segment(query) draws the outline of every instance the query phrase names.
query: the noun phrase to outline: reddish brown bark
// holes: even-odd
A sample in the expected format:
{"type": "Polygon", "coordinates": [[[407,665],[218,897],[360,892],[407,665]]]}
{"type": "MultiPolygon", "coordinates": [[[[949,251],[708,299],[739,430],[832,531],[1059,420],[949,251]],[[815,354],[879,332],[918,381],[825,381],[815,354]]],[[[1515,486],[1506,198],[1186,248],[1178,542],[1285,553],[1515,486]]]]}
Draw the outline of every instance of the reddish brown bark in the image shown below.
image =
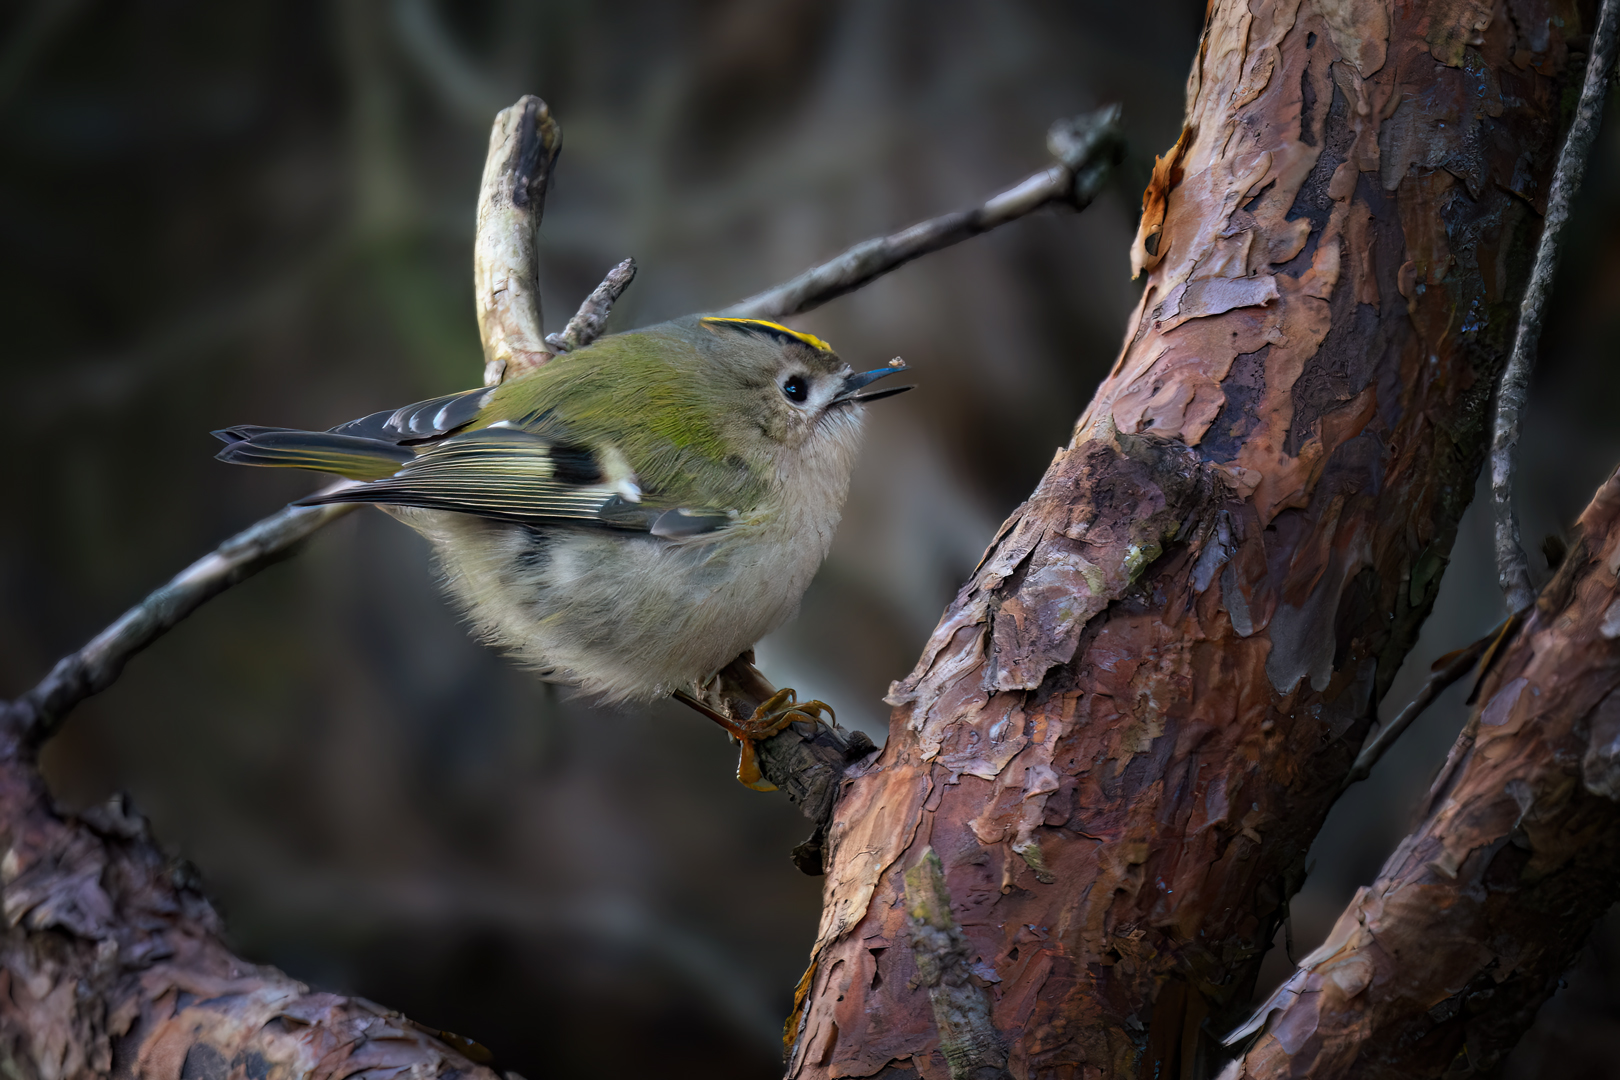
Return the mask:
{"type": "Polygon", "coordinates": [[[1487,1071],[1514,1045],[1571,962],[1595,919],[1613,902],[1620,876],[1620,650],[1620,477],[1618,472],[1604,485],[1580,521],[1581,539],[1489,676],[1475,713],[1430,792],[1427,816],[1388,861],[1373,885],[1360,891],[1323,946],[1309,957],[1266,1006],[1277,1011],[1235,1075],[1258,1077],[1414,1077],[1487,1071]]]}
{"type": "Polygon", "coordinates": [[[1430,606],[1483,453],[1483,413],[1504,352],[1553,157],[1569,45],[1592,7],[1548,0],[1392,2],[1215,2],[1189,87],[1188,132],[1155,176],[1136,259],[1151,274],[1120,360],[1032,498],[1008,520],[906,679],[894,686],[890,741],[880,759],[849,782],[835,813],[822,926],[791,1033],[791,1076],[927,1075],[1108,1076],[1196,1069],[1201,1025],[1235,1022],[1310,844],[1381,698],[1430,606]],[[948,1006],[970,1016],[980,995],[1007,1054],[942,1041],[937,985],[917,983],[904,876],[930,849],[937,854],[971,979],[948,1006]]]}
{"type": "Polygon", "coordinates": [[[120,1074],[160,1080],[283,1080],[361,1076],[381,1080],[398,1075],[498,1080],[438,1037],[394,1012],[362,999],[315,992],[271,968],[254,966],[233,956],[220,937],[220,921],[183,865],[155,847],[142,820],[117,801],[77,819],[57,816],[29,755],[8,738],[0,757],[0,814],[6,847],[0,865],[6,931],[0,937],[0,1059],[8,1076],[33,1080],[120,1074]]]}

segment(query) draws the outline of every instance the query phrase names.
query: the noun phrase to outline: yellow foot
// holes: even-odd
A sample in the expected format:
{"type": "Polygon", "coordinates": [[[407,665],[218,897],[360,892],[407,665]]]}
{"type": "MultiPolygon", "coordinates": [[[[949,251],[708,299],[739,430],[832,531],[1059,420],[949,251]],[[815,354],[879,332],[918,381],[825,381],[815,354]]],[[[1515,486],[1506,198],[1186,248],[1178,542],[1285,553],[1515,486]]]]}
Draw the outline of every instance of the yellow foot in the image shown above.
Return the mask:
{"type": "Polygon", "coordinates": [[[764,779],[757,758],[757,742],[781,732],[791,723],[799,721],[817,724],[835,720],[834,709],[819,700],[798,703],[794,689],[783,688],[761,704],[750,719],[738,725],[732,733],[739,741],[741,749],[737,775],[739,782],[756,791],[774,791],[776,787],[764,779]]]}

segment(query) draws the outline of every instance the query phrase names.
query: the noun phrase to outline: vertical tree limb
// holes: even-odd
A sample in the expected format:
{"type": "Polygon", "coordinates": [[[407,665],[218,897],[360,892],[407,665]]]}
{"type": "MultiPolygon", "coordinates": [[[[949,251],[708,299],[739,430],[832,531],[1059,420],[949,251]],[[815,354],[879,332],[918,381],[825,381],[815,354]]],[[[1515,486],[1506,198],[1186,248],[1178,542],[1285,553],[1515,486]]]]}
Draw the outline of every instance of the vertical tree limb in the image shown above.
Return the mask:
{"type": "Polygon", "coordinates": [[[1211,1048],[1198,1031],[1236,1023],[1286,900],[1303,878],[1305,855],[1429,606],[1486,449],[1488,397],[1512,339],[1511,305],[1539,225],[1533,209],[1552,172],[1565,43],[1594,5],[1516,6],[1517,17],[1556,27],[1542,42],[1521,37],[1505,3],[1216,1],[1190,82],[1186,132],[1143,200],[1157,218],[1145,290],[1117,364],[1031,498],[1006,522],[890,702],[895,706],[886,750],[850,781],[834,812],[823,916],[794,1036],[790,1076],[944,1076],[938,1027],[924,997],[910,992],[902,877],[926,846],[938,853],[971,958],[988,966],[993,1018],[1016,1076],[1198,1075],[1211,1048]]]}
{"type": "Polygon", "coordinates": [[[1599,129],[1607,86],[1614,70],[1617,29],[1620,25],[1620,0],[1603,0],[1578,104],[1553,176],[1534,265],[1521,305],[1514,346],[1498,388],[1494,420],[1491,464],[1495,551],[1499,578],[1510,614],[1526,610],[1536,599],[1513,500],[1517,447],[1545,311],[1557,268],[1560,241],[1599,129]]]}
{"type": "Polygon", "coordinates": [[[493,385],[544,364],[553,355],[544,338],[538,274],[537,231],[541,222],[547,185],[561,145],[561,133],[545,102],[530,94],[499,113],[493,126],[478,202],[474,257],[474,278],[480,335],[485,357],[485,385],[493,385]]]}

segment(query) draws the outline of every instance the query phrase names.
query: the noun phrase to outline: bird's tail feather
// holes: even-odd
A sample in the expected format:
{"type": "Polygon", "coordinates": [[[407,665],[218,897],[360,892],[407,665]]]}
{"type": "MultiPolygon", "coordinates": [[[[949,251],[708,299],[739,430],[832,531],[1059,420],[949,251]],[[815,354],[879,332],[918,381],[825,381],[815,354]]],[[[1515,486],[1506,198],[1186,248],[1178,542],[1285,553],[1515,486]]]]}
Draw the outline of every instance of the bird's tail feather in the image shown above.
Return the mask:
{"type": "Polygon", "coordinates": [[[374,480],[390,476],[417,455],[410,449],[374,439],[282,428],[243,426],[212,432],[227,445],[216,455],[219,460],[246,465],[301,468],[334,474],[355,480],[374,480]]]}

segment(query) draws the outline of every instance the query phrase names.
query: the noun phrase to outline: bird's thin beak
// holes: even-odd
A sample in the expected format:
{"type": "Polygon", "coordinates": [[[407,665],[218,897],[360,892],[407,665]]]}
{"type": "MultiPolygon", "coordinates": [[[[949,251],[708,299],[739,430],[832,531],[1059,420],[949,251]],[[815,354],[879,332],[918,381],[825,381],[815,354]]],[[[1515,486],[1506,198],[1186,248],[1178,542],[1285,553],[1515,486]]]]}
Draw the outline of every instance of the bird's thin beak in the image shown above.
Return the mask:
{"type": "Polygon", "coordinates": [[[908,370],[904,362],[897,358],[886,367],[851,375],[847,378],[841,391],[833,400],[833,404],[854,402],[867,403],[897,394],[913,388],[911,385],[881,389],[862,393],[863,388],[881,378],[908,370]]]}

